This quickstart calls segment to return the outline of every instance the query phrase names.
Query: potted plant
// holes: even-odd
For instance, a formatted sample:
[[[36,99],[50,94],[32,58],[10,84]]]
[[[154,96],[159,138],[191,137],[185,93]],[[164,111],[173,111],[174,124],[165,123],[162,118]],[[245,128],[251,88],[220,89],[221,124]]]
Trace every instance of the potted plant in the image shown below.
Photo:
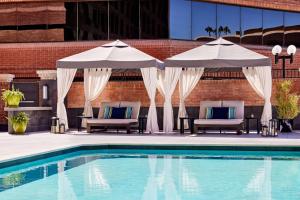
[[[26,130],[28,122],[29,122],[29,118],[27,114],[24,112],[19,112],[18,114],[8,118],[9,123],[12,125],[14,132],[14,133],[19,134],[24,134]]]
[[[20,91],[19,90],[14,88],[14,86],[13,85],[11,90],[7,89],[3,89],[2,92],[2,99],[5,103],[5,106],[12,107],[18,107],[20,102],[20,101],[24,99],[24,94]]]
[[[293,86],[293,82],[290,80],[285,80],[281,82],[277,85],[276,101],[277,103],[276,109],[277,107],[277,117],[279,118],[280,124],[280,131],[283,132],[290,132],[293,130],[292,127],[293,119],[298,115],[299,111],[298,100],[299,102],[299,96],[296,94],[291,92],[291,90]]]

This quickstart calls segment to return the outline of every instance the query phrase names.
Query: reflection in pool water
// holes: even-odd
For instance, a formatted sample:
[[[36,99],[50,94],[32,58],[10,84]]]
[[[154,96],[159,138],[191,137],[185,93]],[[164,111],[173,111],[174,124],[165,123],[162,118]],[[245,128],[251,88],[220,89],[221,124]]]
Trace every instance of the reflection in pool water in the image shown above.
[[[70,200],[77,199],[148,199],[152,200],[159,199],[181,200],[198,199],[261,199],[265,200],[278,199],[299,199],[300,191],[300,162],[299,157],[254,156],[222,155],[170,155],[152,154],[148,155],[128,154],[100,154],[80,155],[24,168],[14,171],[4,170],[0,171],[0,184],[1,188],[0,199],[46,199]]]

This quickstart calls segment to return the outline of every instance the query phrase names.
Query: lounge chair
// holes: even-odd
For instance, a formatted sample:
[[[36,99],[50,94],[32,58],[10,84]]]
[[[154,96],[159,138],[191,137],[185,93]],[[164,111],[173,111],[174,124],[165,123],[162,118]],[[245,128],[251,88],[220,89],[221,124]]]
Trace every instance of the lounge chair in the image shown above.
[[[101,105],[98,116],[98,119],[88,119],[87,122],[87,132],[91,134],[93,127],[115,128],[119,129],[122,128],[126,128],[128,134],[129,132],[130,134],[131,127],[139,125],[138,124],[138,120],[141,103],[139,102],[134,102],[123,101],[119,102],[102,102]],[[132,107],[132,111],[131,118],[129,119],[104,119],[104,109],[106,106],[115,107]]]
[[[222,130],[236,130],[238,134],[242,133],[244,121],[244,102],[242,101],[201,101],[200,104],[199,119],[194,120],[194,127],[196,131],[197,132],[200,128],[204,132],[208,129],[219,130],[221,134]],[[235,118],[233,119],[206,119],[206,108],[208,107],[235,107]]]

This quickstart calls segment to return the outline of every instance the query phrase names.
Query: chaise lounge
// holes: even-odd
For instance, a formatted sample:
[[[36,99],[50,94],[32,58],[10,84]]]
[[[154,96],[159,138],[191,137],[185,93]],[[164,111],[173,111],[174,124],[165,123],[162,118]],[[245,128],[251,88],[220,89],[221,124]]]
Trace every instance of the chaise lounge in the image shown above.
[[[242,133],[244,121],[244,102],[242,101],[201,101],[200,104],[199,119],[195,119],[194,124],[194,128],[197,133],[199,129],[203,130],[204,134],[207,129],[215,130],[219,130],[221,134],[222,130],[236,130],[238,134]],[[234,117],[229,119],[219,119],[207,118],[207,108],[214,108],[217,107],[222,108],[227,107],[235,108],[234,109]]]
[[[102,127],[106,129],[109,128],[115,128],[119,129],[120,128],[124,128],[126,129],[128,134],[130,133],[132,127],[137,126],[138,124],[138,120],[141,103],[139,102],[134,102],[123,101],[119,102],[102,102],[101,105],[98,116],[98,119],[87,119],[87,132],[90,133],[92,132],[93,128],[98,127]],[[106,118],[105,115],[105,108],[107,107],[113,107],[117,108],[124,107],[131,107],[132,109],[131,115],[130,118],[123,119],[123,118],[118,119]]]

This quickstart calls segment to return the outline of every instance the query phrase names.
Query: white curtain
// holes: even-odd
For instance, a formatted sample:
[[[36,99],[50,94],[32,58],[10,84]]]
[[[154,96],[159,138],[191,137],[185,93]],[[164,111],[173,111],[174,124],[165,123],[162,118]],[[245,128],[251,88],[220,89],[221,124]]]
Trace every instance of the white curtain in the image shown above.
[[[108,81],[111,75],[112,68],[92,68],[90,69],[84,69],[84,89],[85,99],[84,112],[84,116],[89,116],[87,117],[93,116],[93,111],[91,103],[94,100],[101,94],[107,84]],[[86,127],[86,119],[82,120],[82,127]]]
[[[272,80],[271,69],[270,65],[265,67],[253,67],[243,68],[243,72],[245,75],[248,81],[252,87],[260,97],[264,99],[264,105],[263,112],[261,118],[261,123],[264,125],[268,125],[269,120],[272,119],[272,107],[271,103],[272,85]]]
[[[150,99],[150,105],[147,118],[147,126],[146,131],[151,133],[158,132],[159,130],[157,119],[157,114],[155,101],[157,82],[157,68],[153,67],[149,68],[141,68],[141,72],[143,77],[145,87],[146,87],[147,92]]]
[[[195,87],[199,81],[204,72],[204,68],[185,68],[187,69],[183,70],[180,76],[179,81],[179,106],[178,117],[177,126],[179,129],[180,123],[180,122],[179,118],[187,116],[187,114],[184,101],[189,95]],[[188,124],[186,120],[184,120],[184,127],[187,128],[188,126]]]
[[[58,68],[57,71],[57,92],[58,96],[57,103],[57,116],[64,124],[65,122],[66,131],[69,127],[68,126],[68,122],[66,108],[64,104],[64,100],[70,88],[76,73],[77,69],[70,69],[62,68]]]
[[[175,89],[182,70],[182,68],[180,68],[166,67],[164,71],[159,71],[158,76],[158,88],[160,92],[164,97],[165,101],[164,102],[164,109],[163,126],[163,130],[165,133],[169,133],[173,132],[174,122],[173,110],[172,105],[172,100],[171,102],[172,95]]]

